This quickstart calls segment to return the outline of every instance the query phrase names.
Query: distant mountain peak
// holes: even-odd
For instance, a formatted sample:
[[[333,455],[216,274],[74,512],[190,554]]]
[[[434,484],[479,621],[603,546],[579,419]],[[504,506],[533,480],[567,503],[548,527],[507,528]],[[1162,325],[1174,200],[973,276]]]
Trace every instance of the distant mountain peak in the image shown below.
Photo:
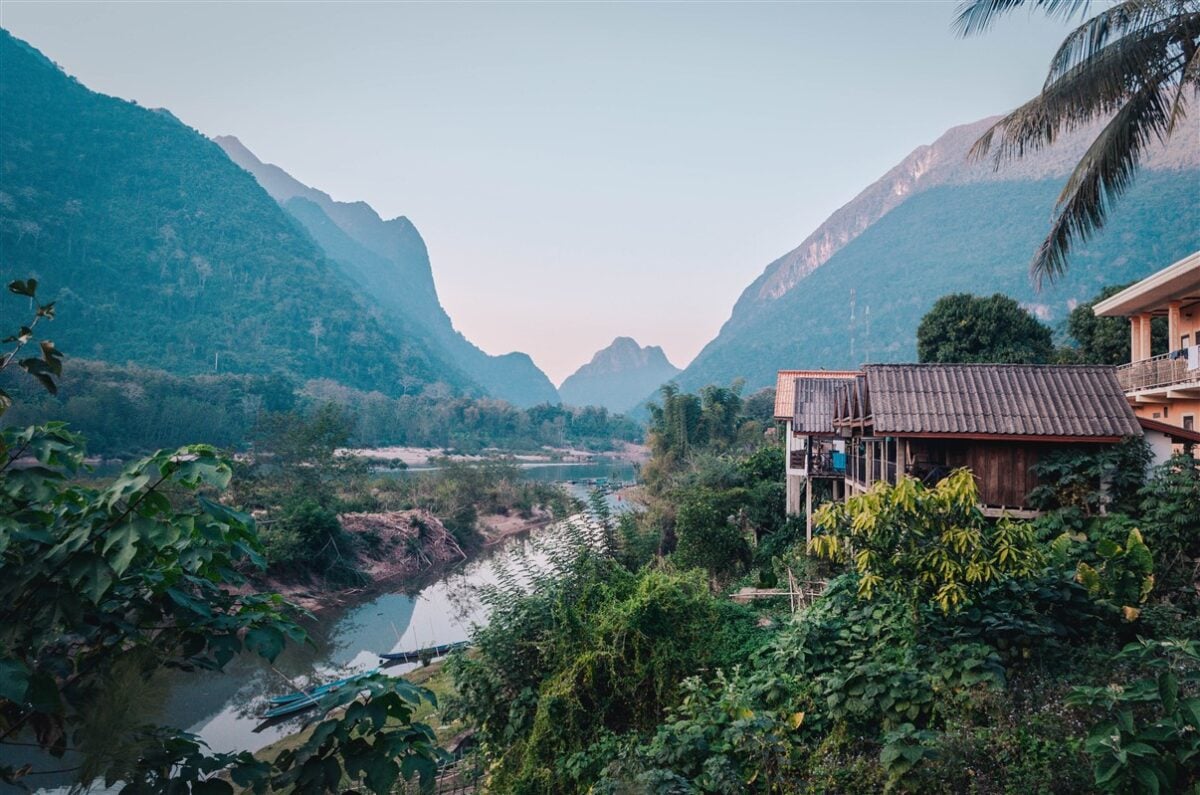
[[[1000,116],[994,116],[951,127],[931,143],[918,146],[894,167],[835,212],[794,249],[772,262],[738,299],[728,324],[733,328],[751,320],[758,308],[777,300],[881,218],[917,194],[937,187],[1011,181],[1020,182],[1066,178],[1103,125],[1100,121],[1059,136],[1054,145],[998,165],[989,157],[974,161],[967,156],[973,144]],[[1183,170],[1200,168],[1200,148],[1194,145],[1200,137],[1200,125],[1195,115],[1188,117],[1167,143],[1149,146],[1141,160],[1143,170]]]
[[[558,395],[551,382],[525,353],[491,357],[456,331],[451,320],[439,302],[427,248],[416,226],[404,215],[385,220],[365,201],[339,202],[326,193],[301,182],[276,165],[263,162],[235,136],[219,136],[213,139],[232,161],[250,173],[270,196],[298,220],[328,255],[384,309],[386,315],[407,321],[408,331],[417,333],[436,351],[491,395],[521,406],[558,402]]]
[[[631,337],[617,336],[610,345],[594,354],[589,363],[576,372],[617,373],[642,368],[672,369],[678,371],[669,361],[660,346],[640,346],[638,342]]]
[[[564,402],[571,405],[599,405],[616,412],[623,412],[633,409],[647,394],[673,378],[681,371],[668,360],[661,346],[642,346],[631,337],[618,336],[608,346],[594,354],[590,361],[565,380],[558,390]]]
[[[1060,136],[1054,145],[1001,164],[969,159],[970,147],[997,117],[952,127],[931,143],[918,147],[826,220],[793,250],[769,264],[758,278],[743,291],[725,325],[675,380],[686,391],[742,377],[749,389],[770,384],[779,367],[856,367],[864,362],[903,361],[916,357],[915,332],[920,319],[939,296],[952,292],[1003,293],[1036,308],[1041,319],[1055,325],[1079,302],[1088,300],[1103,287],[1144,277],[1200,246],[1195,209],[1200,201],[1200,115],[1188,116],[1167,142],[1147,146],[1129,191],[1114,203],[1104,230],[1073,247],[1068,273],[1054,283],[1035,289],[1028,275],[1028,262],[1047,231],[1057,197],[1083,152],[1099,131],[1099,122]]]

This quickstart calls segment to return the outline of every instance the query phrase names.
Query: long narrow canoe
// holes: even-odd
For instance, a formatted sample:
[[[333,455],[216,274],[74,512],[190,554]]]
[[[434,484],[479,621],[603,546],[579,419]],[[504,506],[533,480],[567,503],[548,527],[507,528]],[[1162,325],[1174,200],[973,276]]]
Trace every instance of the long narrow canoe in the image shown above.
[[[351,684],[363,678],[378,673],[378,668],[370,671],[364,672],[303,691],[273,697],[268,701],[275,706],[264,713],[264,718],[269,719],[295,713],[309,709],[317,705],[321,696],[328,694],[346,685]]]
[[[381,659],[386,662],[399,663],[407,663],[418,662],[424,657],[435,658],[444,656],[455,650],[470,646],[469,640],[452,643],[404,652],[394,652],[380,654]]]

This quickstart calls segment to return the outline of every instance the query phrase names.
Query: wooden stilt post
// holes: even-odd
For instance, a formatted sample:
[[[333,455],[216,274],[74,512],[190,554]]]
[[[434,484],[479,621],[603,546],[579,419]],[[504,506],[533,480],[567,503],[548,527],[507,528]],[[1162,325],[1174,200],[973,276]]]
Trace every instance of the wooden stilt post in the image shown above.
[[[812,490],[811,471],[806,479],[806,541],[810,546],[812,539]],[[806,554],[808,549],[806,545]]]

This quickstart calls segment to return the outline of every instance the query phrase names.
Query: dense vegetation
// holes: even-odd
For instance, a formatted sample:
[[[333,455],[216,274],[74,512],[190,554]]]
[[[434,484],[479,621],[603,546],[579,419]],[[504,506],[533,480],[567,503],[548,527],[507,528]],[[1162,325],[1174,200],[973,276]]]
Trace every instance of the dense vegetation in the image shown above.
[[[1051,329],[1009,297],[999,294],[986,298],[964,293],[942,296],[922,319],[917,331],[918,351],[921,362],[952,363],[1092,364],[1119,365],[1129,363],[1131,342],[1128,320],[1118,317],[1099,317],[1093,312],[1095,304],[1130,285],[1105,287],[1089,301],[1074,308],[1062,326],[1062,344],[1055,347]],[[1157,317],[1152,322],[1152,351],[1157,355],[1168,351],[1166,317]]]
[[[526,481],[517,465],[503,458],[482,464],[445,461],[437,472],[411,479],[374,475],[362,458],[342,453],[354,428],[353,418],[337,404],[325,403],[306,411],[267,415],[255,431],[253,453],[234,464],[235,478],[229,494],[234,503],[257,515],[270,572],[288,578],[317,575],[329,586],[360,578],[356,561],[363,556],[421,555],[420,549],[381,549],[377,532],[351,536],[344,532],[339,514],[396,512],[418,510],[437,518],[452,535],[459,551],[474,551],[482,540],[477,522],[481,515],[515,514],[530,518],[537,509],[561,518],[577,509],[572,500],[556,486]],[[422,528],[413,543],[432,543],[429,528]]]
[[[479,653],[456,659],[457,709],[479,729],[493,790],[518,793],[623,792],[693,793],[938,792],[1189,792],[1200,783],[1200,595],[1195,586],[1200,556],[1200,462],[1185,454],[1146,474],[1147,452],[1136,439],[1100,454],[1065,452],[1040,464],[1038,502],[1047,512],[1038,521],[990,520],[978,513],[975,480],[961,469],[934,487],[910,479],[819,510],[813,550],[805,550],[802,525],[783,517],[782,451],[761,434],[752,442],[734,390],[691,395],[668,388],[650,426],[657,478],[646,485],[644,513],[620,516],[598,553],[559,562],[556,577],[511,577],[493,592],[494,620],[476,635]],[[787,597],[740,608],[726,597],[744,585],[768,586],[782,578],[826,581],[823,593],[793,615]]]
[[[1075,307],[1067,317],[1066,330],[1072,344],[1059,351],[1059,359],[1065,362],[1076,362],[1094,364],[1122,365],[1130,362],[1131,344],[1130,325],[1127,319],[1116,317],[1098,317],[1093,310],[1095,304],[1127,288],[1130,284],[1106,286],[1090,300]],[[1168,326],[1166,317],[1157,317],[1152,320],[1151,350],[1154,356],[1169,351]]]
[[[324,379],[300,384],[283,375],[212,375],[178,376],[159,370],[72,359],[54,396],[8,373],[0,374],[0,386],[21,397],[10,416],[12,424],[31,424],[51,419],[65,421],[88,437],[91,453],[113,457],[134,455],[198,439],[225,448],[244,448],[265,416],[290,410],[307,411],[331,401],[346,409],[351,421],[347,444],[367,447],[399,445],[448,448],[471,454],[492,447],[510,451],[537,450],[546,445],[609,450],[615,440],[640,441],[643,432],[633,421],[600,408],[569,408],[550,404],[521,409],[499,400],[431,394],[391,397],[379,392],[363,392]]]
[[[58,422],[38,427],[0,427],[0,710],[1,781],[8,785],[36,784],[45,773],[70,773],[84,786],[97,780],[135,792],[232,793],[235,785],[253,791],[325,792],[345,780],[358,781],[376,793],[387,792],[397,780],[417,777],[430,783],[443,756],[429,727],[412,722],[414,710],[434,696],[399,679],[374,674],[320,697],[318,726],[306,740],[264,762],[248,752],[212,753],[192,735],[172,728],[139,723],[135,708],[137,692],[161,671],[221,670],[240,653],[254,653],[274,661],[287,642],[304,642],[298,611],[276,594],[254,592],[246,578],[266,565],[253,517],[219,501],[232,476],[231,464],[207,444],[162,450],[133,463],[100,488],[78,483],[86,455],[83,439]],[[40,303],[34,281],[16,281],[8,290],[29,300],[31,319],[3,339],[0,371],[22,369],[50,393],[56,392],[62,360],[54,346],[42,340],[39,353],[25,356],[41,320],[54,316],[54,303]],[[333,437],[328,422],[290,437],[311,445]],[[0,417],[9,409],[11,397],[0,394]]]
[[[865,362],[916,361],[915,333],[920,320],[939,296],[962,292],[1007,294],[1054,326],[1066,318],[1074,302],[1084,302],[1105,286],[1140,279],[1197,249],[1200,243],[1190,211],[1200,202],[1200,183],[1194,171],[1149,171],[1140,175],[1103,231],[1073,251],[1070,271],[1053,285],[1035,292],[1025,266],[1040,237],[1061,185],[1055,180],[1032,182],[1011,181],[940,187],[917,193],[868,228],[785,295],[726,328],[676,380],[683,389],[692,390],[744,376],[750,388],[769,385],[780,367],[854,368]],[[850,308],[852,289],[855,306],[853,323]]]
[[[997,294],[986,298],[964,293],[942,296],[922,319],[917,329],[917,349],[919,361],[939,363],[981,363],[1040,364],[1050,361],[1053,355],[1051,330],[1007,295]]]

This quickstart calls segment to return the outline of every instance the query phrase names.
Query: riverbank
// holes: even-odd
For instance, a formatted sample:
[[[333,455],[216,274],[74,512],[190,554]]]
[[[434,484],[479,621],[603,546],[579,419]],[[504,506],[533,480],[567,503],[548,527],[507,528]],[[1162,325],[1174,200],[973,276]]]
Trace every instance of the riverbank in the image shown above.
[[[566,447],[545,447],[537,451],[511,453],[497,449],[484,451],[478,454],[464,454],[448,448],[426,448],[406,446],[390,446],[363,448],[347,448],[336,451],[338,455],[362,458],[375,465],[421,469],[435,467],[439,462],[449,461],[457,463],[486,463],[490,461],[506,461],[521,464],[543,464],[623,462],[640,465],[649,459],[649,451],[646,446],[622,441],[611,450],[603,451],[592,451]]]
[[[342,514],[338,517],[350,543],[343,554],[362,577],[359,583],[333,582],[316,574],[301,577],[280,575],[257,577],[244,590],[274,591],[309,613],[317,614],[349,605],[386,591],[414,592],[457,566],[470,561],[479,553],[497,546],[510,538],[525,535],[548,526],[555,518],[544,508],[534,508],[527,517],[511,513],[481,516],[476,522],[477,540],[464,548],[439,519],[428,511],[418,510]]]

